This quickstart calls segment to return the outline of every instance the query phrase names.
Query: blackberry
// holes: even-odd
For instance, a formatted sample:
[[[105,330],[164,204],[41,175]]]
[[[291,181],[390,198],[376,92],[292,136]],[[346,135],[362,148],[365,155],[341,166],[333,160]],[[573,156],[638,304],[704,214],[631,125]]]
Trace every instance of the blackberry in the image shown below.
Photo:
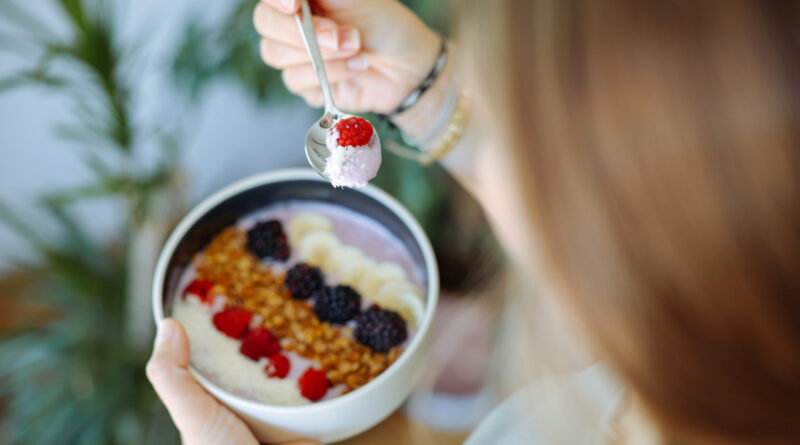
[[[322,288],[324,278],[322,273],[319,268],[311,266],[305,263],[299,263],[288,270],[286,277],[285,283],[291,294],[294,299],[305,300],[309,299],[314,293]]]
[[[361,304],[361,296],[349,286],[340,285],[333,287],[324,287],[313,294],[315,300],[313,309],[321,321],[326,321],[335,324],[343,324],[355,317],[359,313]]]
[[[384,353],[393,347],[403,343],[407,337],[407,332],[406,321],[396,312],[390,310],[386,310],[373,306],[368,309],[356,317],[356,327],[354,333],[356,340],[378,353]]]
[[[261,259],[270,258],[280,261],[285,261],[290,255],[290,251],[287,239],[280,222],[276,220],[267,220],[269,221],[260,222],[247,232],[247,237],[248,249],[256,256]]]

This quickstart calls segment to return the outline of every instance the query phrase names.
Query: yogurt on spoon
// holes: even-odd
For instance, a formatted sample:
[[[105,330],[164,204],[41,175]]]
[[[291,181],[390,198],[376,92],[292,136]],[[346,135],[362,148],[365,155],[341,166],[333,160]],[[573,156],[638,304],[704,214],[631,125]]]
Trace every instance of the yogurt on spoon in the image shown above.
[[[328,132],[326,139],[326,145],[330,154],[326,161],[324,173],[335,187],[360,187],[366,185],[378,172],[382,159],[380,141],[372,125],[365,119],[358,117],[348,117],[337,122]]]

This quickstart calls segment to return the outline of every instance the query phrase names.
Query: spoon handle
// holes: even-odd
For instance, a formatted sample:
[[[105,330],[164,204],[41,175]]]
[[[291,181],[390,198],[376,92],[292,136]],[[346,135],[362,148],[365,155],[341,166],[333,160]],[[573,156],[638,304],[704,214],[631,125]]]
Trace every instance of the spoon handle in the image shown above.
[[[326,113],[338,116],[340,113],[335,105],[319,47],[313,24],[311,11],[307,0],[302,0],[301,4],[302,18],[300,13],[295,14],[295,19],[301,32],[306,47],[317,75],[322,91]]]

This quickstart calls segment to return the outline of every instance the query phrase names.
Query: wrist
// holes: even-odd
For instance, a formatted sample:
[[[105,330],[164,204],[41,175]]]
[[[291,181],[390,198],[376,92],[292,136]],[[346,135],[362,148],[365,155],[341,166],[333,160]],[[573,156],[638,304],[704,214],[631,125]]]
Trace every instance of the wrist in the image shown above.
[[[452,98],[454,85],[454,64],[451,55],[447,60],[443,69],[439,75],[427,90],[421,95],[416,103],[405,110],[392,117],[392,123],[398,127],[410,140],[421,141],[443,124],[436,117],[443,114],[443,107],[448,101],[448,97]],[[446,121],[447,116],[442,117]]]

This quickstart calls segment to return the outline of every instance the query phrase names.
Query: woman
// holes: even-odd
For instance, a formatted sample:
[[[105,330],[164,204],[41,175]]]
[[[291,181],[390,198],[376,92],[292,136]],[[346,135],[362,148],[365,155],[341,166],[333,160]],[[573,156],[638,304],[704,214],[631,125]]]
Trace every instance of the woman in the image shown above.
[[[430,69],[441,56],[439,38],[395,0],[329,0],[320,2],[316,24],[337,103],[350,112],[385,112],[406,135],[451,169],[475,191],[531,291],[536,288],[565,309],[576,330],[628,389],[623,402],[613,402],[612,433],[600,435],[598,441],[686,443],[800,444],[800,84],[800,7],[796,2],[706,0],[619,1],[543,0],[474,1],[459,6],[465,13],[458,49],[451,46],[442,72]],[[264,61],[283,70],[286,86],[314,106],[322,103],[317,83],[291,16],[298,8],[298,0],[263,0],[254,12]],[[436,81],[406,111],[393,112],[430,72]],[[172,402],[158,371],[150,375],[183,432],[179,402]],[[557,414],[570,425],[568,411]],[[568,441],[550,436],[550,444]],[[470,108],[463,90],[472,93]]]

